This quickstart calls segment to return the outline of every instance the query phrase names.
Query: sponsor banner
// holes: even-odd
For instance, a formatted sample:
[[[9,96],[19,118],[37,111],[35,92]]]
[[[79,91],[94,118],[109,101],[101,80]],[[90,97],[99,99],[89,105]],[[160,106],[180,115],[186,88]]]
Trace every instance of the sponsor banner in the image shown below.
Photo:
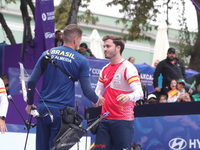
[[[195,149],[200,149],[200,134],[197,134],[200,128],[200,117],[197,115],[180,115],[178,116],[171,116],[149,117],[136,117],[134,123],[134,136],[133,141],[140,144],[142,147],[142,149],[159,149],[168,150]],[[26,104],[23,99],[21,91],[21,86],[19,68],[9,68],[9,82],[10,94],[13,98],[19,110],[24,118],[26,119],[29,117],[25,111]],[[99,74],[103,66],[110,62],[108,61],[110,60],[102,59],[88,58],[90,66],[90,77],[92,88],[95,89],[98,80]],[[81,87],[79,82],[75,82],[75,98],[76,102],[75,105],[79,112],[84,118],[84,107],[92,107],[91,102],[83,95]],[[143,64],[134,64],[142,76],[141,75],[142,82],[145,81],[149,84],[149,87],[152,87],[153,90],[152,82],[153,78],[153,69],[156,68]],[[17,112],[15,107],[10,103],[6,121],[9,124],[15,124],[24,125],[24,123]],[[14,128],[8,127],[9,131],[13,132],[13,129],[17,129],[16,132],[19,132],[16,126],[11,126]],[[35,105],[37,106],[38,95],[39,94],[35,93]],[[90,134],[91,138],[91,145],[94,141],[94,136]],[[28,75],[25,74],[25,81],[29,80],[28,79]],[[27,70],[29,76],[32,70]],[[39,83],[41,87],[42,80],[39,80]],[[33,124],[37,121],[33,118]]]
[[[153,92],[154,91],[153,82],[153,74],[155,70],[155,67],[152,67],[144,63],[145,64],[134,64],[134,65],[140,73],[141,79],[141,81],[145,84],[147,88],[149,93]],[[102,67],[109,63],[109,60],[103,59],[88,58],[90,66],[90,77],[92,88],[95,89],[98,79],[100,71],[101,71]],[[9,83],[10,89],[9,91],[11,95],[15,95],[23,93],[22,92],[21,88],[20,73],[19,68],[9,68],[8,75],[9,73]],[[83,94],[79,82],[77,82],[75,83],[76,91],[76,96],[77,100],[84,99],[86,99]],[[27,74],[25,71],[25,82],[29,81],[28,80],[29,75],[31,74],[32,70],[28,69],[28,71],[26,68]],[[187,73],[187,70],[186,72],[187,76],[192,75],[191,72]],[[84,103],[83,106],[88,106],[88,103]]]
[[[94,90],[98,81],[99,74],[103,66],[104,66],[109,63],[109,60],[105,59],[99,59],[87,57],[90,65],[90,75],[91,85]],[[137,68],[141,75],[141,80],[146,86],[149,93],[153,91],[154,91],[153,82],[153,75],[155,68],[156,67],[152,67],[146,64],[134,64],[136,68]],[[9,68],[9,73],[8,71],[9,77],[9,89],[10,95],[18,95],[22,94],[20,77],[19,68]],[[87,107],[92,107],[92,103],[84,96],[79,82],[75,82],[75,106],[77,106],[79,112],[83,117],[84,115],[84,108]],[[27,75],[25,72],[25,82],[29,81],[28,80],[29,75],[30,75],[32,70],[25,70],[29,73]],[[37,87],[41,87],[42,81],[40,78],[39,83],[36,84],[41,86],[37,86]],[[37,103],[38,94],[34,94],[37,99],[34,101]]]
[[[141,145],[142,149],[149,150],[154,150],[158,149],[167,150],[199,150],[200,148],[200,133],[199,135],[200,127],[200,119],[199,115],[179,115],[175,116],[171,116],[149,117],[136,117],[134,123],[134,137],[133,141]]]
[[[153,85],[153,76],[155,69],[155,67],[153,67],[145,63],[141,64],[135,64],[133,65],[137,68],[138,72],[140,72],[141,81],[145,86],[146,84],[146,87],[148,91],[148,93],[150,93],[154,91],[155,91]]]
[[[51,48],[54,47],[54,38],[55,40],[54,33],[54,18],[55,20],[54,11],[54,7],[53,0],[37,0],[36,3],[36,25],[35,23],[36,28],[35,35],[37,43],[42,42],[44,42],[44,44],[39,46],[44,49],[43,51]]]

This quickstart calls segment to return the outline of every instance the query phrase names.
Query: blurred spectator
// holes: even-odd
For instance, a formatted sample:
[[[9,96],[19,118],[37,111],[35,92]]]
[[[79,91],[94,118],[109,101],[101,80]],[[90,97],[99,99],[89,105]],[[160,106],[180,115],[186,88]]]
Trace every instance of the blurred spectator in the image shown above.
[[[193,97],[191,96],[190,95],[191,91],[187,92],[185,89],[185,85],[186,83],[184,79],[179,79],[178,78],[177,83],[178,97],[177,102],[186,101],[193,101]]]
[[[159,103],[167,103],[168,101],[167,100],[167,96],[165,95],[161,95],[159,99]]]
[[[63,45],[62,32],[59,30],[58,29],[55,33],[55,47],[62,46]]]
[[[156,95],[152,94],[149,94],[147,100],[146,104],[148,104],[157,103],[157,99]]]
[[[145,103],[147,101],[148,91],[145,84],[143,83],[142,83],[141,78],[140,74],[141,75],[139,71],[138,73],[139,75],[142,88],[144,97],[142,97],[144,98],[137,101],[136,102],[137,105],[141,105]]]
[[[5,74],[0,77],[2,80],[3,80],[7,94],[9,94],[9,81],[8,74]]]
[[[187,92],[185,93],[180,94],[179,99],[178,97],[177,102],[189,102],[194,101],[193,97]]]
[[[176,102],[178,98],[177,82],[175,79],[174,79],[173,78],[170,82],[169,86],[169,90],[167,94],[168,96],[168,102]]]
[[[186,87],[186,81],[183,79],[178,79],[177,82],[177,88],[179,93],[183,93],[188,92],[191,94],[193,93],[193,89],[191,88],[189,88],[187,92]]]
[[[160,61],[159,60],[155,60],[154,63],[154,67],[158,67],[156,66],[158,65]]]
[[[155,70],[154,75],[153,84],[155,89],[160,95],[164,94],[166,95],[169,89],[168,84],[172,79],[177,79],[181,78],[185,79],[186,75],[184,66],[181,61],[176,58],[176,50],[173,48],[169,48],[167,54],[167,58],[161,61],[157,66]],[[162,84],[162,88],[159,88],[158,85],[158,78],[160,75],[161,73],[163,77]]]
[[[133,64],[135,63],[135,58],[131,56],[132,57],[127,58],[129,59],[127,60]]]
[[[199,81],[196,85],[197,94],[192,95],[195,102],[196,101],[200,101],[200,83]]]
[[[158,78],[158,88],[162,89],[160,88],[162,88],[162,82],[163,78],[161,73]],[[154,94],[156,95],[156,97],[160,97],[161,95],[162,94],[156,91],[151,94]],[[156,66],[158,65],[160,61],[159,60],[155,60],[154,63],[154,67],[158,67]]]
[[[185,83],[186,83],[184,79],[178,79],[177,82],[177,89],[180,94],[185,93],[186,93],[185,87]]]
[[[78,52],[83,55],[86,56],[95,57],[92,53],[90,49],[89,49],[87,44],[85,43],[81,43],[79,47],[79,48]]]

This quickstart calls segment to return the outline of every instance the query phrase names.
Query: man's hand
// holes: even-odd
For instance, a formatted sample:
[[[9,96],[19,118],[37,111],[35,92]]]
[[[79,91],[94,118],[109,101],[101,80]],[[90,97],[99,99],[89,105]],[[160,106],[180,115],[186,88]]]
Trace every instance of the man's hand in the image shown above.
[[[7,130],[6,123],[5,125],[5,120],[0,119],[0,131],[1,133],[5,133]]]
[[[33,105],[27,105],[25,109],[28,114],[30,114],[32,106]]]
[[[98,106],[102,106],[103,105],[105,100],[104,97],[103,98],[100,94],[98,97],[99,97],[97,104]]]
[[[126,94],[120,94],[116,99],[118,100],[116,101],[121,101],[122,104],[130,100],[130,97]]]
[[[100,95],[98,96],[99,98],[96,104],[92,103],[94,107],[102,106],[103,105],[105,100],[104,97],[103,97]]]
[[[162,91],[161,90],[161,88],[157,87],[154,89],[158,92]]]
[[[94,107],[102,106],[103,105],[105,100],[104,97],[103,97],[100,95],[101,91],[98,91],[98,100],[96,104],[92,103]]]

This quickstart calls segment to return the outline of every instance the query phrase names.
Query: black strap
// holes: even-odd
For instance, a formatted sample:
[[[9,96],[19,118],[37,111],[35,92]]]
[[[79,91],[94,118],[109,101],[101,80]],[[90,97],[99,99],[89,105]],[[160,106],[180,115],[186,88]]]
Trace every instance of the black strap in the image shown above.
[[[57,64],[55,60],[52,59],[50,55],[51,53],[50,54],[51,49],[49,49],[47,53],[46,53],[44,57],[46,58],[44,59],[47,59],[49,61],[61,71],[70,79],[74,82],[77,81],[75,79],[66,72]]]

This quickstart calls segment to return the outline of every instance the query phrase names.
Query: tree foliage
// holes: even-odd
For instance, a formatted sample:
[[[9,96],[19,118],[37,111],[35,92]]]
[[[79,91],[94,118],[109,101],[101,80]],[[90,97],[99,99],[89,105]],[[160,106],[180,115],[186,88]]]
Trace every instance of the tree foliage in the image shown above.
[[[27,42],[28,42],[32,40],[31,25],[30,23],[32,18],[31,18],[29,14],[27,5],[29,6],[33,14],[34,17],[35,7],[33,4],[31,0],[20,0],[20,9],[22,14],[22,18],[23,22],[27,24],[27,31],[26,38]],[[2,13],[0,13],[0,22],[11,44],[16,44],[16,42],[11,30],[10,29],[6,22],[6,21]],[[7,4],[12,3],[16,3],[16,0],[5,0],[6,5]],[[0,0],[0,8],[3,9],[6,7],[4,5],[3,7],[3,2],[4,1]]]
[[[146,36],[144,31],[151,31],[153,26],[150,25],[150,22],[157,20],[157,17],[162,10],[161,6],[166,6],[167,8],[165,11],[168,19],[168,11],[176,5],[178,5],[177,11],[181,12],[179,17],[177,19],[181,28],[179,34],[179,40],[178,47],[179,51],[178,56],[183,62],[187,66],[192,69],[200,71],[200,29],[200,11],[196,8],[198,24],[198,30],[194,32],[189,32],[186,21],[188,20],[185,17],[185,0],[180,0],[181,4],[174,0],[166,0],[162,1],[158,0],[110,0],[107,4],[108,7],[117,6],[121,6],[119,12],[123,14],[123,17],[117,20],[116,19],[116,23],[123,23],[124,27],[122,31],[127,29],[128,33],[124,36],[124,40],[129,40],[129,41],[146,39],[150,39],[150,37]],[[78,1],[70,0],[61,0],[61,3],[55,9],[55,18],[56,28],[62,30],[67,24],[81,22],[90,23],[94,24],[98,21],[98,17],[95,17],[93,13],[88,9],[89,4],[91,0],[76,0]],[[21,4],[21,9],[23,17],[26,17],[29,26],[30,19],[27,9],[27,5],[29,6],[34,16],[34,6],[31,0],[20,0]],[[5,20],[2,14],[0,12],[0,22],[2,26],[6,32],[8,38],[12,44],[16,42],[15,41],[12,32],[7,25]],[[85,11],[79,16],[78,13],[79,7],[85,8]],[[29,28],[29,33],[26,38],[29,40],[32,38],[31,33]],[[200,0],[193,0],[196,4],[200,7]],[[6,4],[7,3],[15,2],[15,0],[5,0]],[[1,9],[3,8],[2,4],[2,0],[0,0]],[[167,24],[169,25],[170,23],[167,18]]]
[[[167,18],[167,22],[168,26],[170,24],[168,20],[168,11],[174,7],[176,4],[177,8],[178,14],[180,14],[177,19],[181,28],[179,32],[179,37],[178,50],[179,48],[178,58],[182,60],[186,67],[188,67],[195,70],[200,71],[200,36],[200,11],[196,8],[198,24],[198,31],[196,32],[189,32],[187,24],[187,19],[185,16],[185,7],[187,7],[185,4],[185,0],[180,0],[180,3],[175,2],[177,1],[169,0],[163,1],[163,4],[157,5],[156,4],[157,0],[137,0],[133,1],[125,0],[113,0],[107,4],[107,6],[120,5],[121,5],[121,9],[119,11],[124,14],[123,18],[117,19],[116,23],[122,22],[124,25],[124,29],[127,29],[128,33],[129,34],[125,35],[124,40],[128,40],[133,41],[131,40],[149,39],[143,33],[143,31],[151,31],[152,29],[150,25],[150,21],[156,21],[157,15],[161,12],[159,11],[163,9],[159,9],[162,5],[166,5],[167,7],[166,12]],[[194,1],[200,8],[200,1],[198,0],[194,0]],[[132,22],[129,25],[128,22]]]
[[[81,22],[81,21],[87,24],[90,23],[94,24],[98,21],[98,17],[95,17],[93,13],[88,9],[88,6],[90,2],[90,0],[79,0],[75,1],[67,0],[61,0],[61,3],[57,6],[55,8],[55,22],[56,28],[62,30],[68,24],[72,24],[72,23],[76,24],[77,22]],[[79,6],[86,9],[82,15],[78,15]]]
[[[193,52],[192,52],[190,61],[189,66],[190,69],[194,69],[195,70],[200,71],[200,43],[199,45],[200,41],[200,10],[199,11],[196,7],[197,16],[198,26],[197,37],[194,43]],[[194,0],[198,6],[200,8],[200,1],[198,0]]]
[[[150,21],[156,21],[157,16],[159,13],[159,11],[160,5],[156,5],[155,2],[158,0],[137,0],[133,1],[127,0],[114,0],[106,4],[108,7],[115,6],[121,6],[121,9],[118,11],[123,14],[124,14],[124,16],[116,21],[116,23],[118,23],[122,22],[124,25],[124,30],[126,29],[128,32],[128,34],[124,36],[124,41],[129,40],[129,41],[145,39],[150,39],[144,33],[143,35],[143,31],[150,31],[152,30],[152,26],[150,25]]]
[[[178,47],[179,51],[178,54],[178,58],[182,61],[186,68],[189,68],[189,65],[191,56],[194,52],[194,44],[197,38],[197,33],[195,32],[190,32],[188,29],[187,23],[187,18],[185,16],[185,2],[186,1],[182,0],[181,1],[183,7],[180,7],[183,9],[178,8],[178,11],[181,12],[179,18],[178,16],[178,21],[179,25],[181,28],[179,32],[179,40]]]
[[[68,15],[70,11],[71,5],[71,1],[67,0],[61,0],[61,3],[57,6],[55,8],[55,18],[56,28],[62,30],[60,29],[64,29],[65,24],[68,18]]]
[[[192,32],[188,30],[187,22],[187,18],[185,16],[185,7],[188,7],[186,6],[185,5],[185,1],[183,0],[181,0],[182,4],[182,11],[180,14],[178,21],[181,28],[179,32],[179,38],[180,40],[178,44],[179,44],[179,49],[178,58],[185,64],[186,68],[189,68],[198,71],[200,71],[200,48],[199,44],[200,40],[200,10],[194,7],[195,8],[197,13],[198,27],[197,31],[194,31]],[[195,3],[199,6],[200,6],[200,2],[198,0],[194,0]]]
[[[126,30],[129,32],[122,38],[126,41],[127,40],[131,41],[135,40],[150,39],[150,37],[146,36],[144,31],[151,31],[153,26],[151,26],[150,22],[157,21],[157,16],[163,11],[162,6],[165,6],[166,8],[165,12],[167,17],[167,24],[169,25],[170,23],[168,19],[168,14],[169,10],[177,6],[177,12],[179,15],[177,19],[181,28],[179,34],[178,53],[178,57],[182,60],[186,67],[196,70],[200,70],[200,42],[200,31],[194,32],[189,32],[188,27],[186,21],[188,20],[185,16],[185,0],[181,0],[179,2],[172,0],[165,0],[163,1],[155,0],[112,0],[107,3],[108,7],[116,6],[120,6],[122,8],[118,11],[123,14],[123,17],[117,20],[116,19],[116,23],[123,23],[124,27],[125,28],[121,31]],[[58,16],[61,15],[59,19],[66,22],[66,19],[63,20],[64,10],[65,12],[65,17],[68,18],[69,10],[71,2],[70,0],[62,0],[61,4],[57,7],[57,11],[63,9],[58,13],[56,13]],[[84,22],[89,23],[92,16],[89,10],[84,12],[82,16],[77,17],[77,20],[80,19],[84,20]],[[196,7],[198,24],[198,29],[200,29],[200,13]],[[57,28],[62,29],[64,28],[64,23],[60,24],[59,20],[57,23]],[[85,6],[87,9],[90,0],[84,0],[87,2]],[[199,7],[200,5],[200,0],[194,0]],[[66,4],[68,1],[68,5],[63,5],[65,1]],[[99,20],[97,19],[93,23]],[[85,5],[80,5],[83,7]]]

